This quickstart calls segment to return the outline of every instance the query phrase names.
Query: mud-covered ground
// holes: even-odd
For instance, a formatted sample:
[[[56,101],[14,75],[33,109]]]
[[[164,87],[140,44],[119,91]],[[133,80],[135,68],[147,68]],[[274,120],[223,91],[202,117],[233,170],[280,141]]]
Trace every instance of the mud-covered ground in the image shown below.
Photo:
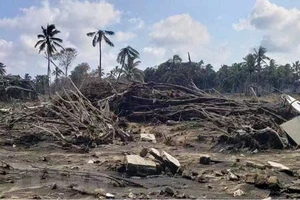
[[[91,149],[89,153],[84,154],[65,149],[48,138],[38,138],[32,137],[22,141],[11,140],[13,133],[1,132],[0,143],[1,147],[0,156],[2,163],[0,170],[0,185],[1,197],[10,199],[15,198],[60,198],[71,199],[82,198],[87,199],[104,198],[108,192],[116,198],[241,198],[252,198],[261,199],[269,197],[276,198],[297,198],[300,191],[300,180],[298,175],[299,165],[299,150],[270,150],[262,152],[257,151],[251,152],[246,151],[233,153],[229,153],[220,147],[212,149],[221,131],[207,131],[205,127],[200,127],[194,122],[185,122],[173,126],[161,125],[143,125],[133,124],[136,133],[136,141],[125,144],[119,143],[99,146]],[[179,160],[183,169],[183,175],[160,174],[156,176],[142,177],[128,177],[116,170],[123,161],[126,154],[138,154],[144,148],[151,147],[164,150]],[[152,133],[156,135],[157,143],[139,141],[138,132],[145,133]],[[202,154],[207,154],[214,160],[223,162],[204,165],[199,163],[199,159]],[[278,162],[290,168],[290,170],[281,170],[268,166],[268,161]],[[276,179],[273,185],[266,181],[270,176]],[[251,176],[254,174],[262,180],[251,181]],[[234,197],[234,192],[240,190],[244,193]],[[252,160],[252,165],[248,163]]]

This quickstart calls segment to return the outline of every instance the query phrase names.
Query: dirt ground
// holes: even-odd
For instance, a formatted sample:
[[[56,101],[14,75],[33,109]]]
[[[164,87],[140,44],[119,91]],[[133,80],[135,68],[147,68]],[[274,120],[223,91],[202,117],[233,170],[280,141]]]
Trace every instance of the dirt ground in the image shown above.
[[[22,142],[9,139],[13,137],[12,133],[1,132],[0,143],[1,147],[0,158],[2,165],[0,169],[0,183],[1,197],[9,199],[19,198],[46,199],[54,198],[67,199],[79,199],[110,198],[105,196],[108,192],[116,198],[228,198],[248,198],[262,199],[272,196],[272,198],[298,198],[297,192],[300,192],[300,180],[297,172],[300,168],[298,164],[299,158],[299,150],[273,150],[261,152],[242,152],[230,153],[223,151],[222,147],[212,148],[215,144],[217,138],[221,133],[217,129],[215,132],[207,131],[205,127],[199,127],[196,122],[185,122],[173,126],[161,125],[148,125],[130,124],[135,129],[139,129],[141,133],[152,133],[156,135],[157,143],[139,141],[137,133],[135,141],[124,144],[118,142],[114,144],[97,146],[84,154],[65,150],[53,140],[30,137],[27,145],[25,138]],[[183,175],[174,175],[166,174],[144,177],[127,177],[115,169],[123,162],[125,154],[138,154],[144,148],[151,147],[164,150],[180,161],[183,171]],[[246,179],[247,175],[255,173],[264,176],[276,176],[281,185],[280,189],[272,188],[265,184],[249,183]],[[223,162],[204,165],[199,163],[200,156],[206,154],[214,160]],[[268,161],[278,162],[292,169],[286,171],[268,167]],[[244,192],[240,197],[232,195],[239,189]],[[175,194],[164,192],[168,186]],[[236,177],[230,178],[228,174],[232,172]],[[250,161],[257,164],[253,166],[246,163]],[[118,184],[122,178],[123,185]]]

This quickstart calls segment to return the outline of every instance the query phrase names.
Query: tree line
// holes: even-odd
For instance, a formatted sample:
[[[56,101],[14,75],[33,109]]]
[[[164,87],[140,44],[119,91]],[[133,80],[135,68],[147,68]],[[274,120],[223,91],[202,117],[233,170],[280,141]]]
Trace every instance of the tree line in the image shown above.
[[[266,48],[261,46],[257,49],[253,49],[253,53],[250,53],[244,57],[242,62],[234,63],[231,65],[222,65],[218,71],[215,71],[211,64],[205,64],[202,60],[199,62],[192,62],[189,57],[189,62],[182,62],[182,59],[177,55],[163,63],[155,67],[150,67],[144,70],[145,78],[145,82],[157,82],[177,84],[187,86],[194,85],[201,89],[216,89],[222,92],[229,93],[249,93],[251,87],[261,93],[276,92],[280,91],[295,92],[299,93],[300,87],[300,62],[298,61],[291,64],[278,65],[275,60],[268,57]]]
[[[64,86],[68,76],[78,87],[82,84],[84,80],[94,77],[118,80],[130,81],[171,83],[186,86],[195,86],[200,89],[217,89],[222,92],[235,93],[247,93],[251,87],[257,90],[273,92],[275,91],[288,89],[295,92],[299,84],[300,68],[300,62],[297,61],[291,64],[278,65],[275,60],[267,57],[267,49],[261,46],[257,49],[245,56],[241,62],[230,65],[224,65],[216,72],[211,64],[204,64],[203,60],[196,62],[192,61],[188,53],[188,62],[183,62],[182,58],[177,55],[155,67],[149,67],[143,71],[137,68],[142,61],[138,60],[140,55],[138,51],[129,46],[121,48],[116,60],[121,66],[116,66],[108,73],[104,75],[102,64],[102,44],[104,43],[114,48],[114,45],[110,38],[115,34],[113,31],[103,30],[99,30],[87,33],[87,36],[92,38],[92,46],[96,47],[98,44],[99,54],[99,64],[96,70],[90,71],[90,67],[88,63],[83,63],[79,64],[68,74],[71,67],[78,54],[77,50],[73,48],[63,46],[63,40],[58,37],[59,31],[54,24],[49,24],[45,27],[41,27],[42,33],[37,35],[38,40],[34,47],[39,49],[39,53],[43,52],[44,56],[47,60],[47,75],[37,75],[33,80],[39,93],[44,94],[50,92],[50,88],[57,90]],[[6,73],[6,66],[0,62],[0,75],[3,77]],[[30,74],[25,74],[24,79],[31,80]],[[50,79],[51,75],[55,77],[55,81],[51,83]],[[53,64],[54,70],[50,69]]]

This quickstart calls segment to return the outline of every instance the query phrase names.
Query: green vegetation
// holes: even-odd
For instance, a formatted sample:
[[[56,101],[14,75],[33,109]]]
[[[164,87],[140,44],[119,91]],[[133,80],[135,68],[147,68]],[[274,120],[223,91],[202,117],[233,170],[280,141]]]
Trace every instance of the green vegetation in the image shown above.
[[[196,62],[191,60],[188,52],[188,62],[183,62],[183,60],[179,55],[175,55],[171,58],[155,67],[148,67],[143,71],[138,68],[141,62],[139,52],[130,46],[121,48],[116,60],[120,65],[113,68],[110,72],[105,75],[102,65],[102,41],[104,40],[109,46],[114,47],[113,42],[107,37],[116,34],[112,31],[102,30],[87,33],[87,36],[92,37],[92,46],[99,45],[99,64],[96,70],[90,71],[90,67],[88,63],[83,63],[79,64],[72,70],[70,75],[68,75],[69,70],[77,56],[77,50],[69,47],[65,48],[62,45],[63,40],[55,36],[61,32],[53,24],[49,25],[45,28],[42,25],[42,34],[37,34],[38,40],[34,47],[39,47],[39,53],[43,51],[48,62],[47,75],[37,75],[33,80],[37,93],[44,94],[50,91],[50,86],[51,64],[55,65],[52,75],[56,77],[51,86],[51,91],[53,92],[61,89],[67,85],[67,76],[78,86],[81,86],[86,79],[98,76],[101,80],[102,76],[106,79],[124,81],[152,82],[167,83],[202,89],[215,89],[225,93],[249,93],[251,87],[259,94],[264,91],[269,92],[288,89],[289,92],[300,92],[300,61],[296,61],[292,64],[278,65],[275,60],[267,56],[267,49],[261,46],[241,59],[241,62],[230,65],[222,65],[218,71],[210,64],[204,64],[203,60]],[[0,62],[0,75],[3,79],[6,73],[6,66]],[[31,81],[30,74],[25,74],[24,80]],[[61,50],[57,51],[58,46]]]

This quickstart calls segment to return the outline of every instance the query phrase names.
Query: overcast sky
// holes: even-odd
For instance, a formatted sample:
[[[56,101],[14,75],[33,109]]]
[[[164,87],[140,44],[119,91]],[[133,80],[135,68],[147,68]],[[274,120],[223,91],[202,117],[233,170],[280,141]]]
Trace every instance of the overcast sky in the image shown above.
[[[103,66],[106,72],[116,66],[116,57],[120,49],[128,45],[138,50],[141,55],[141,69],[154,66],[170,58],[175,54],[179,54],[185,61],[189,50],[193,61],[199,61],[203,59],[205,63],[211,63],[216,71],[223,64],[228,64],[241,61],[243,57],[253,49],[261,44],[269,50],[269,56],[273,58],[279,63],[293,62],[300,59],[300,1],[292,0],[150,0],[109,0],[105,1],[91,0],[87,1],[75,0],[0,0],[0,61],[7,65],[8,73],[23,75],[28,72],[33,76],[39,74],[46,74],[47,63],[42,54],[38,54],[38,49],[33,48],[37,40],[36,35],[41,32],[41,25],[45,26],[49,23],[54,23],[61,32],[58,36],[63,39],[65,47],[74,47],[78,50],[79,54],[72,67],[82,62],[88,62],[93,70],[98,64],[98,49],[91,46],[91,38],[85,36],[87,32],[102,29],[115,31],[116,35],[110,37],[116,46],[113,48],[103,45]]]

